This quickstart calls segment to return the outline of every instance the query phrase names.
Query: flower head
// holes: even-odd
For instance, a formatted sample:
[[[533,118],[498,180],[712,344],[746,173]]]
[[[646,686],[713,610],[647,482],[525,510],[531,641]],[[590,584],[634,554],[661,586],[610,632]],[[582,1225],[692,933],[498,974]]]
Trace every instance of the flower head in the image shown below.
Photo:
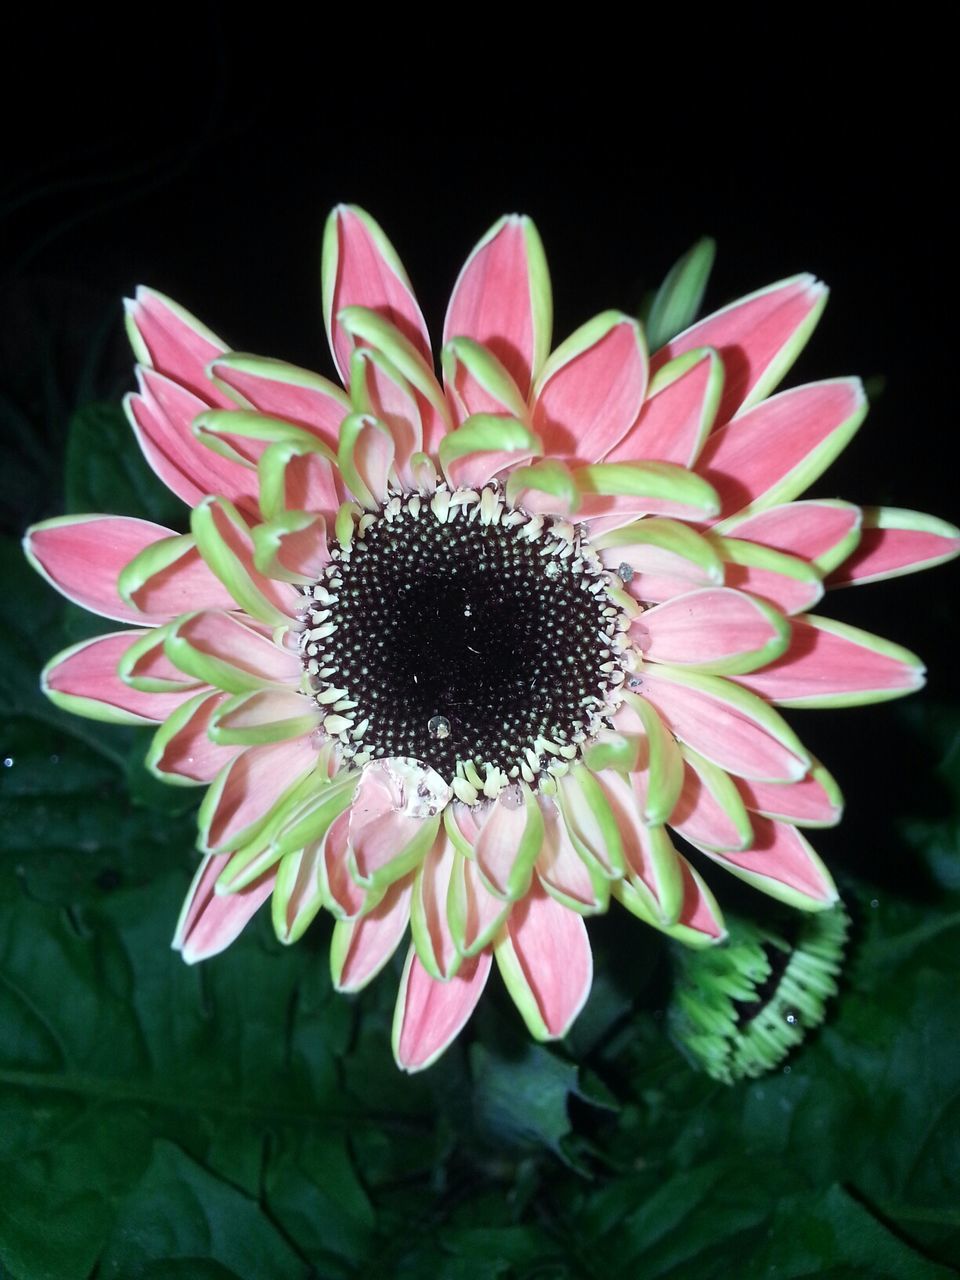
[[[846,705],[897,697],[922,685],[921,663],[901,647],[812,612],[827,587],[874,580],[941,562],[960,548],[958,530],[918,513],[799,498],[855,433],[867,410],[861,383],[844,377],[773,393],[812,331],[827,293],[811,276],[791,277],[686,328],[649,357],[641,324],[614,310],[595,317],[551,351],[551,292],[542,245],[528,218],[504,217],[473,250],[456,282],[444,322],[438,381],[424,319],[394,248],[366,212],[342,205],[331,214],[324,241],[323,310],[333,357],[344,386],[277,360],[235,353],[176,303],[142,288],[127,309],[139,385],[125,407],[148,463],[192,511],[186,535],[125,516],[92,515],[48,520],[27,532],[27,556],[61,593],[127,628],[71,647],[47,664],[42,685],[55,702],[85,716],[158,726],[146,763],[162,780],[207,788],[199,813],[200,864],[173,941],[190,963],[223,950],[267,899],[280,940],[294,942],[323,907],[336,917],[330,959],[338,988],[359,990],[411,934],[395,1019],[395,1057],[410,1071],[432,1063],[469,1018],[495,961],[531,1033],[542,1039],[564,1036],[589,994],[593,963],[584,919],[617,900],[646,923],[693,947],[721,942],[726,928],[712,891],[674,842],[679,839],[762,891],[809,912],[834,905],[836,888],[802,831],[840,820],[840,791],[776,708]]]

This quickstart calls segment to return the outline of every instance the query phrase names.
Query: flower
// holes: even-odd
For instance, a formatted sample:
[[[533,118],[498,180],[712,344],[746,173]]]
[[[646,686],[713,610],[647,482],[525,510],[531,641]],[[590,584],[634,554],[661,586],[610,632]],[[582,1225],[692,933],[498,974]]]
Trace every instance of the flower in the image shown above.
[[[837,890],[802,831],[840,820],[839,789],[776,708],[837,706],[897,697],[922,685],[921,663],[902,647],[810,612],[828,587],[871,581],[942,562],[960,548],[958,530],[918,513],[799,497],[848,442],[867,412],[860,381],[840,378],[773,393],[817,323],[827,290],[807,274],[778,282],[690,326],[648,358],[642,325],[618,311],[601,313],[551,351],[551,292],[542,245],[528,218],[506,216],[480,241],[457,278],[445,320],[438,382],[426,327],[404,268],[379,226],[363,210],[341,205],[329,217],[323,255],[323,318],[346,393],[323,377],[276,360],[235,353],[176,303],[142,288],[126,312],[140,381],[125,410],[153,470],[192,510],[188,535],[124,516],[91,515],[45,520],[26,534],[29,560],[66,597],[131,627],[71,646],[46,665],[42,687],[58,705],[98,719],[158,725],[146,764],[166,782],[208,788],[198,813],[201,862],[173,940],[188,963],[222,951],[268,898],[279,939],[294,942],[323,906],[336,917],[330,953],[335,984],[345,992],[363,987],[412,933],[396,1008],[394,1055],[407,1071],[429,1066],[466,1024],[494,960],[530,1031],[540,1039],[563,1037],[589,995],[593,963],[584,919],[617,899],[644,922],[695,948],[723,940],[726,928],[711,889],[674,843],[674,835],[757,888],[806,911],[833,906]]]

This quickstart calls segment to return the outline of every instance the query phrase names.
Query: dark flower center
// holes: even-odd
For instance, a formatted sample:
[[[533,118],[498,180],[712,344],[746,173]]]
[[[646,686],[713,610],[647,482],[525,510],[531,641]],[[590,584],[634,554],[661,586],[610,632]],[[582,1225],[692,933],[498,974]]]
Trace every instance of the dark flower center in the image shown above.
[[[340,702],[325,704],[353,722],[341,732],[348,750],[375,757],[412,756],[451,780],[459,763],[471,762],[482,779],[489,764],[510,777],[531,777],[573,755],[607,701],[617,620],[605,591],[605,578],[595,559],[585,559],[578,537],[558,538],[549,523],[497,507],[498,521],[484,522],[477,505],[450,508],[441,521],[427,502],[406,501],[377,516],[346,551],[337,550],[306,616],[305,655],[319,699],[329,690],[344,691]]]

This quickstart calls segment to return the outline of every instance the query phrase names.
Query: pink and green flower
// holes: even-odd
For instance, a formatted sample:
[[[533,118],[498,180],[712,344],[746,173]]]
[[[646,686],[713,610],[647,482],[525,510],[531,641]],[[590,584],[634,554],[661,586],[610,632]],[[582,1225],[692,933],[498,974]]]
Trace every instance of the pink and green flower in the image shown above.
[[[529,1030],[540,1040],[564,1036],[589,995],[593,967],[586,920],[616,900],[647,924],[694,948],[723,942],[726,927],[714,894],[683,848],[804,912],[833,907],[837,889],[805,833],[840,821],[842,797],[830,773],[806,748],[782,709],[852,705],[899,697],[923,685],[922,663],[903,647],[820,614],[825,589],[879,580],[944,562],[960,549],[956,528],[914,512],[801,496],[851,440],[868,408],[860,381],[846,377],[776,390],[820,318],[827,290],[806,274],[778,282],[690,326],[650,355],[642,325],[622,312],[604,311],[553,348],[551,287],[541,240],[528,218],[506,216],[479,242],[457,278],[442,331],[439,367],[412,287],[392,244],[365,211],[342,205],[330,215],[324,242],[322,302],[331,351],[344,387],[282,361],[235,352],[180,306],[146,288],[127,307],[139,389],[125,401],[130,424],[151,467],[190,510],[189,534],[127,517],[95,514],[42,521],[25,536],[29,560],[63,595],[124,628],[71,647],[46,664],[42,687],[57,705],[100,720],[157,726],[146,765],[167,783],[207,788],[199,812],[200,863],[173,940],[188,963],[221,952],[268,900],[277,937],[294,943],[322,909],[335,916],[330,961],[338,989],[359,991],[409,938],[396,1007],[393,1048],[400,1067],[414,1071],[433,1063],[469,1019],[495,962]]]

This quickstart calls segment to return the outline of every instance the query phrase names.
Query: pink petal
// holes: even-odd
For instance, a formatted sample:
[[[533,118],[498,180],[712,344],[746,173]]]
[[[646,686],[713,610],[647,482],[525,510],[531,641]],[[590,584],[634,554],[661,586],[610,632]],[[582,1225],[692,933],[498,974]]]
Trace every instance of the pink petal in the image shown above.
[[[768,612],[749,596],[723,587],[708,587],[679,596],[643,612],[631,627],[631,636],[647,660],[682,665],[705,665],[760,651],[781,641],[781,630],[774,625]]]
[[[846,443],[864,417],[867,406],[862,386],[858,379],[836,379],[794,388],[772,397],[715,431],[709,438],[697,462],[696,470],[714,486],[721,500],[720,518],[727,517],[756,502],[774,503],[804,490],[820,475]]]
[[[358,392],[357,381],[362,378],[362,400],[364,410],[388,426],[395,448],[397,472],[402,484],[408,488],[416,488],[410,465],[412,455],[424,449],[421,401],[409,383],[398,374],[392,378],[374,351],[366,347],[356,353],[352,362],[352,383],[355,400]]]
[[[174,635],[182,638],[195,650],[265,681],[287,684],[297,684],[303,671],[299,655],[276,644],[245,621],[232,614],[207,610],[185,617],[176,626]]]
[[[276,622],[296,618],[302,606],[303,596],[292,584],[267,577],[257,569],[254,558],[255,548],[251,528],[239,513],[217,498],[205,498],[191,516],[191,526],[201,553],[217,574],[223,577],[233,590],[232,603],[240,602],[246,609],[262,620]],[[248,602],[240,586],[249,593],[250,588],[257,597],[256,604]],[[282,617],[270,616],[275,609]]]
[[[134,327],[134,345],[140,362],[150,365],[161,374],[190,389],[209,405],[228,406],[230,402],[211,384],[206,374],[206,364],[228,349],[220,339],[181,307],[163,295],[140,285],[136,291],[135,300],[126,302],[127,322]]]
[[[241,748],[234,746],[225,747],[213,743],[206,733],[212,716],[228,696],[221,693],[213,693],[197,701],[197,706],[187,720],[167,741],[159,758],[153,761],[152,767],[155,771],[172,775],[199,783],[211,783],[225,765],[238,754]]]
[[[170,612],[145,613],[126,604],[117,594],[117,579],[122,568],[144,549],[163,539],[177,536],[172,531],[148,521],[126,517],[92,515],[58,518],[33,526],[24,539],[24,550],[34,567],[63,595],[91,612],[119,621],[154,624],[168,621]]]
[[[214,884],[229,860],[230,854],[206,856],[189,892],[173,943],[174,948],[180,951],[188,965],[209,958],[223,951],[236,939],[259,908],[270,897],[276,877],[273,871],[267,873],[238,893],[219,895],[214,892]]]
[[[557,902],[539,887],[534,887],[524,900],[516,905],[508,921],[507,928],[517,962],[549,1037],[559,1038],[565,1035],[585,1003],[591,989],[593,972],[592,954],[586,928],[580,915]]]
[[[695,845],[724,850],[740,850],[745,846],[744,832],[740,830],[692,764],[687,760],[685,768],[684,785],[678,802],[669,819],[670,826]]]
[[[211,850],[228,848],[266,816],[278,799],[315,765],[317,760],[317,747],[311,736],[290,741],[250,747],[237,756],[227,768],[206,832],[206,846]]]
[[[350,843],[358,876],[366,881],[391,864],[416,837],[422,834],[424,822],[430,821],[451,796],[450,791],[435,772],[415,762],[402,759],[396,762],[386,759],[372,762],[364,768],[350,811],[349,825]],[[422,776],[424,789],[434,789],[437,799],[436,806],[420,806],[423,815],[417,816],[416,799],[410,793],[419,789],[417,777]]]
[[[503,901],[491,893],[484,882],[474,861],[462,856],[459,860],[459,872],[462,876],[463,890],[463,935],[461,942],[465,951],[475,950],[478,940],[489,934],[497,922],[509,909]]]
[[[145,692],[132,688],[121,680],[117,673],[117,664],[132,644],[146,635],[146,631],[131,630],[97,637],[67,650],[44,669],[43,688],[49,694],[82,699],[91,704],[86,710],[89,715],[99,704],[108,712],[110,707],[127,714],[121,718],[144,723],[161,723],[181,705],[196,694],[195,688],[171,692]]]
[[[695,874],[687,861],[681,857],[679,861],[684,885],[684,894],[678,924],[696,933],[719,940],[725,935],[726,929],[713,900],[700,878]]]
[[[599,461],[620,442],[638,419],[647,387],[647,355],[637,322],[610,312],[610,318],[599,317],[583,328],[587,330],[602,320],[604,332],[598,334],[585,349],[576,352],[582,330],[577,332],[550,358],[537,388],[532,428],[542,439],[546,456],[575,458],[590,463]],[[570,359],[562,358],[568,343],[573,345]]]
[[[829,905],[837,900],[836,889],[826,870],[809,844],[796,827],[757,816],[752,819],[755,834],[754,843],[748,851],[718,853],[705,849],[705,853],[715,861],[731,870],[745,873],[744,877],[762,891],[791,900],[793,893],[783,894],[784,889],[799,895],[812,904]]]
[[[362,306],[375,311],[389,321],[432,363],[429,337],[423,317],[407,276],[389,243],[377,224],[366,214],[352,206],[340,205],[331,214],[324,244],[324,316],[333,357],[344,383],[348,385],[354,340],[342,329],[337,320],[338,313],[348,306]]]
[[[459,856],[442,825],[433,844],[422,861],[414,883],[413,918],[414,929],[413,934],[418,953],[426,968],[436,970],[437,974],[445,979],[450,977],[457,967],[458,955],[449,924],[447,906],[451,880]],[[422,929],[417,928],[418,920],[422,922]]]
[[[367,891],[357,884],[349,873],[349,832],[350,812],[347,808],[334,820],[323,839],[323,855],[327,889],[343,917],[349,919],[359,915],[366,901]]]
[[[651,368],[654,373],[670,359],[698,347],[710,347],[719,351],[725,368],[725,384],[717,421],[727,422],[744,402],[768,393],[786,372],[807,339],[826,300],[826,288],[809,275],[800,275],[743,298],[697,323],[672,340],[652,359]]]
[[[192,434],[192,422],[211,406],[187,388],[151,369],[138,367],[139,394],[128,395],[123,403],[126,413],[147,461],[159,477],[174,493],[191,507],[207,494],[218,494],[228,498],[246,511],[256,513],[256,475],[250,469],[207,448]]]
[[[544,845],[537,863],[537,871],[542,884],[587,907],[598,907],[597,894],[587,868],[572,844],[564,821],[556,804],[545,804],[541,806],[545,829]]]
[[[706,351],[690,368],[661,390],[654,389],[644,405],[635,426],[603,459],[607,462],[656,460],[672,462],[684,466],[693,466],[716,412],[715,387],[718,379],[717,368],[718,357],[715,352]]]
[[[724,579],[729,587],[758,597],[777,607],[783,614],[790,615],[805,611],[818,602],[823,594],[823,585],[818,573],[805,560],[737,539],[724,538],[718,541],[724,557]],[[752,552],[761,563],[738,563],[736,557],[742,557],[744,551],[750,557]]]
[[[282,477],[277,483],[279,501],[284,510],[333,514],[347,494],[338,472],[328,459],[320,453],[301,450],[296,445],[273,445],[270,460],[277,458],[282,468]],[[267,504],[265,494],[263,494],[265,513]],[[271,516],[278,513],[271,509]]]
[[[801,826],[832,826],[839,822],[842,814],[842,801],[835,787],[832,794],[812,772],[807,777],[790,784],[766,783],[741,779],[736,780],[747,808],[768,817],[779,819]]]
[[[168,619],[199,609],[233,609],[237,605],[230,593],[210,570],[193,546],[175,562],[144,579],[143,585],[130,593],[130,598],[145,617]]]
[[[458,336],[469,337],[489,348],[514,379],[521,394],[526,398],[538,365],[549,346],[549,322],[538,321],[534,291],[539,287],[534,277],[546,270],[543,263],[531,259],[531,244],[535,255],[542,259],[542,252],[534,229],[527,219],[512,214],[500,222],[474,249],[459,275],[450,300],[443,329],[443,345]]]
[[[766,780],[793,781],[805,775],[808,761],[796,745],[788,745],[792,735],[785,740],[787,726],[775,733],[755,715],[725,698],[727,682],[717,678],[701,677],[701,681],[711,681],[710,689],[680,684],[645,667],[639,692],[653,704],[673,733],[699,753],[728,771],[745,777]]]
[[[770,508],[741,520],[732,521],[723,529],[737,538],[764,545],[813,563],[828,555],[847,539],[856,537],[861,521],[860,509],[852,504],[834,500],[813,499],[788,503]]]
[[[397,1062],[403,1069],[411,1072],[426,1068],[434,1062],[460,1032],[476,1006],[488,978],[492,958],[489,952],[483,952],[475,958],[465,960],[455,976],[447,982],[440,982],[430,977],[411,948],[398,997],[394,1026],[394,1051]]]
[[[515,808],[499,799],[481,811],[481,827],[473,850],[477,864],[485,879],[493,890],[506,896],[509,891],[510,878],[527,825],[528,817],[525,804]]]
[[[867,509],[861,539],[857,548],[829,578],[828,585],[832,587],[867,583],[918,571],[950,560],[960,552],[960,534],[956,528],[934,518],[896,509]]]
[[[383,898],[371,912],[349,923],[342,922],[336,927],[349,929],[349,937],[335,982],[336,990],[343,992],[358,991],[374,977],[392,956],[404,935],[409,921],[411,882],[409,877],[389,887]]]
[[[256,410],[265,415],[279,418],[312,431],[327,445],[336,448],[340,422],[352,410],[341,389],[317,375],[277,361],[231,353],[225,359],[213,361],[209,370],[210,376],[231,390],[236,403]]]
[[[904,695],[920,688],[924,682],[924,668],[915,656],[888,641],[840,623],[812,616],[791,619],[792,641],[783,656],[761,670],[736,678],[737,682],[770,701],[782,704],[815,705],[833,701],[850,705]]]

